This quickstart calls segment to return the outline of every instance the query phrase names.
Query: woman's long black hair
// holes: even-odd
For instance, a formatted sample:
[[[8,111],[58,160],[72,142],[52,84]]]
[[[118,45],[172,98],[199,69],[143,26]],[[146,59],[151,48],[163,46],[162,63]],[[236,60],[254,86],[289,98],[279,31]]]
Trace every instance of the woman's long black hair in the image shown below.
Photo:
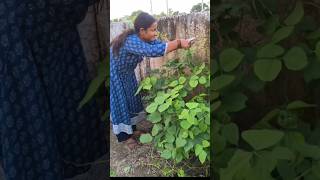
[[[138,34],[140,30],[140,28],[147,30],[147,28],[151,27],[151,26],[156,20],[154,17],[149,14],[145,12],[141,12],[136,18],[134,22],[134,29],[130,29],[126,30],[119,35],[111,42],[112,52],[115,56],[118,56],[120,48],[122,47],[124,42],[129,35],[136,33]]]

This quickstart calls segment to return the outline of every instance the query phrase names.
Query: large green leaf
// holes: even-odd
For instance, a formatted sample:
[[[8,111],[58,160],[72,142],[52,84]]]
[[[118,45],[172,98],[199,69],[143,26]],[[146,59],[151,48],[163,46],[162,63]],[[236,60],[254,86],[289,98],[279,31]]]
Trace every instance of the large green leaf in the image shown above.
[[[264,129],[260,129],[262,130],[251,130],[243,131],[241,135],[242,135],[242,138],[256,150],[259,150],[267,148],[272,146],[276,144],[283,138],[284,134],[283,132],[276,130]]]
[[[175,80],[171,82],[168,86],[170,87],[174,87],[178,85],[179,83],[179,81],[177,80]]]
[[[205,162],[207,155],[206,151],[202,150],[199,154],[199,159],[202,164]]]
[[[176,139],[176,144],[177,148],[185,146],[187,142],[186,140],[179,137]]]
[[[254,71],[258,78],[263,81],[272,81],[277,77],[281,70],[282,66],[281,61],[277,59],[260,59],[262,60],[257,60],[254,64]]]
[[[171,155],[171,151],[167,150],[164,150],[163,152],[162,150],[161,157],[165,159],[170,159],[172,154]]]
[[[229,72],[233,70],[239,65],[242,60],[244,56],[239,50],[232,48],[228,48],[230,49],[225,49],[220,55],[220,62],[223,70],[227,72]]]
[[[198,79],[190,79],[189,84],[190,86],[194,88],[195,87],[198,85]]]
[[[242,167],[250,161],[252,157],[252,153],[250,152],[248,152],[238,149],[234,154],[230,161],[229,160],[227,168],[222,168],[220,172],[220,180],[233,180],[234,175],[240,170],[242,169]]]
[[[159,132],[160,131],[161,131],[163,127],[162,126],[161,124],[155,124],[152,129],[152,133],[151,131],[152,136],[156,136]]]
[[[284,22],[285,22],[285,24],[290,26],[295,25],[300,22],[304,15],[304,11],[303,4],[300,0],[298,0],[294,9],[290,15],[286,18]]]
[[[199,103],[193,102],[188,102],[190,103],[186,103],[186,105],[189,109],[193,109],[197,107],[198,107]]]
[[[201,76],[199,79],[199,83],[202,84],[206,84],[207,81],[205,76]]]
[[[297,151],[301,153],[303,156],[315,159],[320,160],[320,147],[318,146],[305,143],[303,144],[298,144],[296,147]]]
[[[272,39],[272,43],[276,44],[277,43],[290,36],[294,29],[294,26],[285,26],[287,27],[283,27],[276,31],[273,36]]]
[[[210,146],[210,145],[209,141],[205,140],[202,141],[202,146],[205,148]]]
[[[300,100],[295,100],[297,101],[294,101],[290,103],[287,105],[287,109],[290,110],[305,108],[316,107],[316,105],[314,104],[308,104]]]
[[[181,84],[185,83],[186,79],[184,76],[179,77],[179,81],[178,79],[179,83],[180,84]]]
[[[158,107],[158,104],[156,103],[152,103],[148,106],[147,106],[146,110],[148,113],[152,113],[156,111]]]
[[[186,120],[182,120],[184,121],[180,122],[180,126],[184,129],[188,129],[193,125],[191,124]]]
[[[223,108],[228,112],[237,112],[245,108],[246,106],[246,101],[249,99],[242,93],[237,92],[226,95],[227,96],[222,99]]]
[[[273,157],[278,159],[287,160],[293,160],[295,157],[295,155],[293,151],[286,147],[281,146],[277,146],[273,149],[272,153]]]
[[[154,112],[150,114],[147,116],[147,119],[153,123],[157,123],[161,121],[161,114],[158,112]]]
[[[166,98],[164,97],[166,96],[161,95],[159,96],[157,96],[154,101],[156,103],[159,105],[163,104]]]
[[[215,77],[212,81],[212,89],[215,91],[219,90],[227,86],[232,83],[235,79],[236,78],[232,75],[220,75],[222,76]]]
[[[166,133],[165,138],[168,143],[173,143],[175,139],[175,137],[171,134],[167,134]]]
[[[140,139],[140,142],[143,143],[150,143],[152,140],[152,136],[148,133],[146,134],[142,134],[139,139]]]
[[[230,123],[222,127],[221,132],[222,134],[226,139],[229,143],[236,145],[238,145],[239,137],[239,130],[238,126],[234,123]]]
[[[305,52],[302,48],[298,47],[293,47],[287,52],[283,58],[284,60],[284,62],[287,68],[291,70],[301,70],[306,67],[308,63],[307,58],[307,56]]]
[[[169,108],[170,107],[170,103],[168,102],[165,103],[160,105],[158,109],[159,112],[163,112]]]
[[[283,54],[284,53],[284,49],[281,46],[273,44],[268,44],[264,46],[257,52],[257,57],[260,58],[274,58]]]
[[[103,61],[99,64],[98,68],[97,77],[94,78],[90,83],[86,93],[82,100],[81,100],[79,104],[78,109],[80,109],[87,103],[91,100],[98,90],[102,84],[106,81],[107,75],[107,61]]]

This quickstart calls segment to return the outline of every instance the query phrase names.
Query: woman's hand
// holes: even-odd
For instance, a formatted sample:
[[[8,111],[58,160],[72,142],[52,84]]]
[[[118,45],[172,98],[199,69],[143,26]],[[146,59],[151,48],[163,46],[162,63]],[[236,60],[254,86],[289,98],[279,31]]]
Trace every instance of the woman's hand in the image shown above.
[[[180,39],[181,45],[182,48],[186,49],[190,48],[191,44],[189,40],[185,39]]]

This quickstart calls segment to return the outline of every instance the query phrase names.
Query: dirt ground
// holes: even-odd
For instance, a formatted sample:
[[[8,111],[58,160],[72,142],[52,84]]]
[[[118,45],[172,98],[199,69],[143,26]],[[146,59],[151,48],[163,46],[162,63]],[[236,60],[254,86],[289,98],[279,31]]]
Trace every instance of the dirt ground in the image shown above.
[[[110,176],[117,177],[156,177],[162,175],[156,167],[157,162],[153,162],[151,161],[159,158],[157,153],[153,149],[152,145],[146,144],[137,148],[131,152],[127,149],[126,149],[124,144],[118,142],[116,136],[112,133],[110,133]],[[150,122],[145,121],[141,121],[141,122],[137,124],[137,130],[150,130],[151,126]]]
[[[134,151],[130,152],[126,149],[122,143],[118,143],[115,135],[111,131],[110,136],[110,176],[115,177],[161,177],[176,176],[176,173],[173,172],[172,169],[178,169],[183,166],[187,175],[197,177],[204,177],[207,172],[208,174],[209,166],[205,167],[199,164],[193,162],[198,162],[193,159],[189,161],[193,163],[192,167],[185,169],[187,166],[181,164],[177,165],[170,161],[161,158],[159,153],[154,148],[152,144],[146,144],[135,149]],[[145,119],[137,124],[137,130],[149,130],[152,128],[152,124]]]

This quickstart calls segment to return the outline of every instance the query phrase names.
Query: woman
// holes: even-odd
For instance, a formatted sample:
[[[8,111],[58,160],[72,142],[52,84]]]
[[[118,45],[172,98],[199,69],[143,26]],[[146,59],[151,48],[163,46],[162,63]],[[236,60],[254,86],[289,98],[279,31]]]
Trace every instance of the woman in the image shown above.
[[[77,112],[78,104],[84,96],[89,83],[88,71],[79,36],[77,26],[85,16],[89,5],[94,3],[87,0],[22,0],[0,0],[0,158],[4,171],[6,180],[63,180],[84,172],[90,167],[82,165],[92,162],[106,154],[106,146],[105,135],[106,125],[100,120],[99,107],[94,101]]]
[[[141,97],[134,95],[138,86],[134,70],[139,62],[143,61],[143,57],[155,57],[164,56],[165,54],[180,48],[190,48],[190,41],[185,39],[179,39],[167,42],[168,43],[162,42],[156,39],[157,29],[157,22],[155,18],[145,12],[141,12],[136,18],[134,24],[134,29],[127,30],[114,39],[111,43],[110,56],[110,95],[111,117],[113,132],[117,136],[118,142],[125,142],[126,146],[131,150],[139,144],[137,138],[144,132],[136,131],[136,124],[137,114],[143,110],[143,107]]]

